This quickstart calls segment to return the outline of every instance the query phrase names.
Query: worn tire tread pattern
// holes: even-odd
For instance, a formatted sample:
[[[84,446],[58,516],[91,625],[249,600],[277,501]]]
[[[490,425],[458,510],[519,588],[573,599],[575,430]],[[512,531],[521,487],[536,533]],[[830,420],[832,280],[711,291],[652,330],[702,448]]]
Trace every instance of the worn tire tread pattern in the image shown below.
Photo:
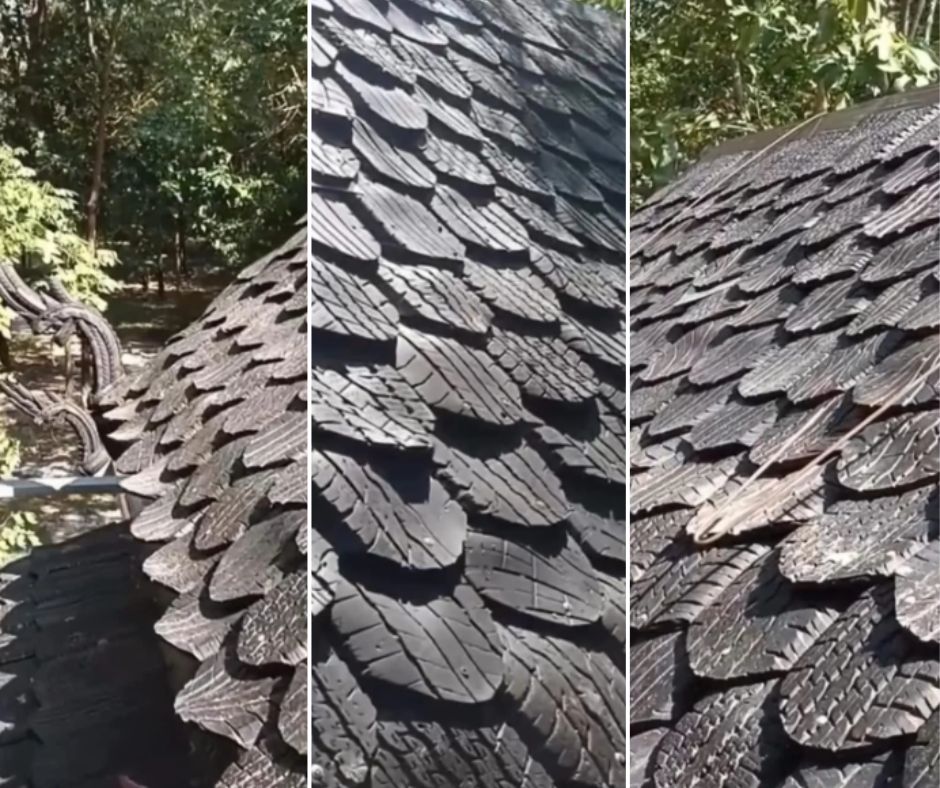
[[[630,608],[634,663],[632,737],[642,761],[634,781],[637,787],[723,786],[755,788],[910,788],[938,780],[937,710],[940,700],[938,533],[938,358],[938,242],[940,109],[934,92],[923,90],[902,106],[877,101],[825,119],[826,131],[769,134],[720,146],[649,198],[631,217]]]
[[[547,10],[512,0],[335,0],[313,3],[312,28],[320,33],[312,58],[315,142],[325,150],[313,165],[314,225],[321,205],[329,215],[314,235],[313,280],[337,283],[322,289],[324,325],[312,342],[312,490],[314,772],[321,785],[340,788],[614,788],[626,780],[625,660],[626,642],[625,296],[623,143],[625,78],[622,27],[589,7],[566,4]],[[362,292],[340,304],[330,300],[350,281],[362,283]]]

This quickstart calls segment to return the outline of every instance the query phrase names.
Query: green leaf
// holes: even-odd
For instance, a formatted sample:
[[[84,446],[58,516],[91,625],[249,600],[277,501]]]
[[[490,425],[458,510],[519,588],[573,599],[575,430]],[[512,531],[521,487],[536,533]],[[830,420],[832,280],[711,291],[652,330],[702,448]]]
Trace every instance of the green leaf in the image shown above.
[[[908,55],[915,67],[921,74],[929,76],[935,74],[938,70],[938,63],[934,53],[926,49],[916,45],[911,45],[909,49]]]
[[[869,4],[869,0],[849,0],[850,12],[852,16],[859,25],[864,25],[868,19],[870,7]]]

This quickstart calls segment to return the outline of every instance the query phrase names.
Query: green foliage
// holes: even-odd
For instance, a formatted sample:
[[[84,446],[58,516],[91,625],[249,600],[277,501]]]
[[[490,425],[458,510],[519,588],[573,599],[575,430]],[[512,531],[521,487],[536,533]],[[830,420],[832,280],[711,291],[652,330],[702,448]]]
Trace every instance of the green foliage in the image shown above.
[[[617,16],[623,16],[626,8],[626,4],[625,0],[580,0],[587,5],[593,6],[608,11]]]
[[[112,224],[135,228],[135,235],[146,237],[149,251],[160,253],[183,217],[187,234],[239,266],[266,248],[305,212],[306,190],[305,4],[291,0],[263,4],[230,2],[186,4],[180,12],[183,20],[167,27],[162,50],[167,61],[159,68],[170,77],[160,85],[158,98],[140,112],[131,131],[115,151],[113,187],[122,196],[109,210]]]
[[[37,530],[37,518],[32,512],[9,512],[0,519],[0,565],[7,564],[12,560],[28,552],[34,547],[38,546],[42,543]]]
[[[81,195],[87,235],[120,252],[123,276],[132,276],[162,260],[181,259],[188,250],[192,268],[206,258],[235,268],[274,243],[305,212],[305,145],[306,5],[304,0],[91,0],[45,0],[27,5],[18,0],[0,0],[0,137],[25,151],[24,159],[44,179]],[[95,193],[96,146],[101,135],[100,195]],[[90,231],[90,214],[98,219],[94,234]]]
[[[105,305],[102,297],[116,285],[105,270],[115,263],[115,254],[100,249],[96,251],[75,232],[77,216],[74,194],[37,179],[34,171],[22,164],[14,150],[0,144],[0,260],[13,263],[26,279],[48,280],[50,276],[57,276],[71,294],[103,310]],[[0,566],[40,543],[34,514],[20,511],[0,511]],[[20,446],[0,428],[0,478],[9,478],[20,463]],[[0,334],[8,338],[12,315],[5,307],[0,306]]]
[[[193,274],[203,265],[238,267],[279,241],[306,212],[306,1],[297,0],[0,0],[0,259],[11,259],[26,279],[36,282],[54,273],[73,294],[101,309],[117,275],[138,279],[144,272],[180,270],[187,262]],[[25,513],[0,513],[0,561],[37,543],[33,520]],[[18,461],[18,447],[0,432],[0,477],[12,473]],[[9,314],[0,308],[0,333],[9,330]]]
[[[907,27],[924,41],[903,34],[896,19],[900,7],[875,0],[631,0],[630,114],[631,118],[631,200],[634,205],[675,176],[678,170],[705,148],[732,137],[795,122],[820,112],[838,109],[871,97],[931,83],[938,76],[938,56],[926,42],[936,37],[935,20],[928,18],[926,25]]]
[[[16,511],[0,513],[0,566],[41,543],[36,527],[37,523],[35,515],[29,512]],[[0,432],[0,478],[8,478],[19,464],[20,449],[17,443]]]
[[[114,288],[115,284],[105,270],[115,263],[114,253],[101,250],[93,251],[84,239],[76,234],[75,194],[38,180],[34,171],[24,166],[11,148],[0,145],[0,260],[14,262],[27,277],[47,278],[50,274],[57,276],[72,294],[99,308],[105,307],[101,296]]]

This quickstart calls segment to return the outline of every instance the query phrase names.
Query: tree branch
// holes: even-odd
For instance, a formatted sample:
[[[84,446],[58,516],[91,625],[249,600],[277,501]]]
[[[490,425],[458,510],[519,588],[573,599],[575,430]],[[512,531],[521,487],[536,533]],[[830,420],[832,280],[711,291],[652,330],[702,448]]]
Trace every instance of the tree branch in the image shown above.
[[[100,70],[100,56],[94,34],[94,25],[93,21],[94,13],[90,0],[84,0],[83,4],[84,16],[87,32],[87,43],[92,60],[95,65],[96,71]]]
[[[926,4],[926,0],[919,0],[917,7],[911,20],[910,30],[906,37],[913,39],[917,36],[921,26],[921,18]]]
[[[933,42],[934,20],[936,16],[938,7],[938,0],[931,0],[931,2],[926,21],[925,32],[925,44],[929,46]]]

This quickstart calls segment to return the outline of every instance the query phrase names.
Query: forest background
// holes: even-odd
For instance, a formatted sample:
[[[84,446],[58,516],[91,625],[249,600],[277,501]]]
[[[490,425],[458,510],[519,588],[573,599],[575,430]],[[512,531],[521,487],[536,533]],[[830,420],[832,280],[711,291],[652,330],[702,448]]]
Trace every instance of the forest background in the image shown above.
[[[306,0],[0,0],[0,261],[13,264],[24,279],[41,288],[55,275],[73,295],[107,314],[139,364],[161,345],[165,336],[197,315],[211,294],[243,266],[283,241],[306,212]],[[23,420],[7,401],[0,401],[0,478],[48,472],[48,464],[63,435]],[[62,370],[50,371],[49,339],[16,332],[12,314],[0,306],[0,355],[28,387],[60,389]],[[0,507],[0,564],[40,542],[37,519],[30,511]]]
[[[38,276],[53,268],[73,291],[98,305],[117,280],[162,284],[215,268],[237,269],[279,240],[305,212],[306,110],[306,4],[299,0],[0,0],[0,221],[0,255]]]
[[[630,203],[633,208],[670,180],[704,149],[729,138],[793,123],[822,112],[837,110],[871,98],[937,82],[940,39],[940,0],[631,0],[629,10],[630,62]],[[623,0],[598,0],[598,4],[621,14]]]

